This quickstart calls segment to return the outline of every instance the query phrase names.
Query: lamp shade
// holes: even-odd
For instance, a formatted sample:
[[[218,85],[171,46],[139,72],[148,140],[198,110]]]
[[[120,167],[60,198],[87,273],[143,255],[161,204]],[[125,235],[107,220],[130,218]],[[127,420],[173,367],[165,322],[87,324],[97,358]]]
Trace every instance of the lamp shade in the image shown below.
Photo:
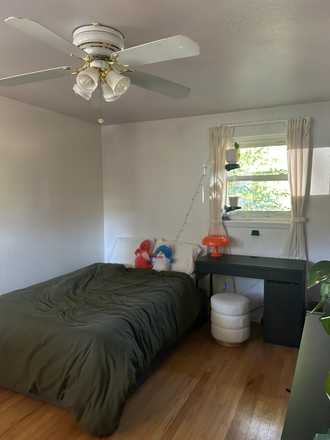
[[[90,67],[80,72],[77,76],[76,82],[79,88],[85,92],[90,93],[92,92],[97,88],[99,80],[99,74],[97,70],[93,67]]]
[[[110,102],[114,101],[120,98],[122,96],[120,95],[118,96],[114,94],[114,93],[111,87],[106,83],[102,83],[102,88],[103,96],[105,101]]]
[[[106,80],[108,84],[112,89],[115,95],[119,96],[126,92],[130,84],[130,78],[126,77],[121,74],[120,74],[113,70],[112,70],[106,75]]]
[[[230,245],[230,241],[228,237],[220,235],[210,235],[203,238],[202,244],[209,246],[214,246],[214,252],[210,255],[213,257],[220,257],[221,255],[218,251],[218,246],[226,246]]]
[[[89,100],[91,97],[91,92],[86,92],[80,88],[78,84],[74,84],[73,89],[75,93],[87,100]]]

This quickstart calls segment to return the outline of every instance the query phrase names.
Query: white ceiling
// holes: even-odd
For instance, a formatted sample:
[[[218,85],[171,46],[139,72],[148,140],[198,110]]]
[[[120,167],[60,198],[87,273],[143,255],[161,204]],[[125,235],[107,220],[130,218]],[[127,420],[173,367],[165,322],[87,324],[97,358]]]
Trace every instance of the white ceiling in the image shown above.
[[[72,32],[77,27],[94,22],[111,26],[121,31],[126,38],[125,48],[180,34],[188,36],[199,44],[201,54],[195,57],[144,66],[138,69],[190,87],[191,91],[189,98],[176,100],[133,86],[117,101],[102,109],[105,125],[220,113],[242,110],[330,100],[330,0],[116,0],[12,0],[1,3],[0,14],[0,77],[8,76],[66,65],[81,66],[66,54],[4,23],[5,18],[13,16],[35,20],[68,40],[72,42]],[[99,119],[100,110],[92,107],[91,103],[74,94],[72,87],[76,78],[71,76],[17,87],[0,87],[0,95],[94,123]]]

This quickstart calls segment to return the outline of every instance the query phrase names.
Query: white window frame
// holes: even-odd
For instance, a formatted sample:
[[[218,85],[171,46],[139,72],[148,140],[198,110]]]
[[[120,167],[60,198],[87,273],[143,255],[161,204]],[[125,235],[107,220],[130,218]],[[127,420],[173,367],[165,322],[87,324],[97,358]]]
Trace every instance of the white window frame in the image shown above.
[[[255,175],[235,176],[229,176],[228,179],[229,182],[236,181],[281,181],[288,180],[288,174],[285,174],[281,173],[283,174],[269,175]]]
[[[278,223],[276,222],[290,223],[291,211],[250,211],[236,210],[228,213],[227,217],[232,225],[233,221],[250,222],[269,222]],[[281,133],[277,134],[260,135],[241,137],[233,137],[233,146],[236,141],[240,145],[240,149],[246,148],[261,147],[286,145],[286,133]],[[257,175],[235,176],[231,176],[229,171],[227,177],[228,182],[235,181],[271,181],[288,180],[288,174],[268,175]]]

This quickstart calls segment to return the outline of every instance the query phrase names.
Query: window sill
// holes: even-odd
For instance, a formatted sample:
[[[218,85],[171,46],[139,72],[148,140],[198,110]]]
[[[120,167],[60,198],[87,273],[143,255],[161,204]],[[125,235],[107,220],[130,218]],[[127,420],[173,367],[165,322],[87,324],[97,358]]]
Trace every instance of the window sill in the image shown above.
[[[223,223],[226,228],[248,228],[250,229],[256,227],[254,228],[265,229],[289,229],[291,222],[282,221],[278,221],[274,220],[272,221],[258,220],[255,219],[251,220],[228,220]]]
[[[241,209],[235,210],[228,213],[228,221],[243,222],[243,223],[247,222],[268,223],[275,223],[273,224],[281,223],[285,223],[290,224],[291,220],[291,215],[292,217],[291,211],[247,211]]]

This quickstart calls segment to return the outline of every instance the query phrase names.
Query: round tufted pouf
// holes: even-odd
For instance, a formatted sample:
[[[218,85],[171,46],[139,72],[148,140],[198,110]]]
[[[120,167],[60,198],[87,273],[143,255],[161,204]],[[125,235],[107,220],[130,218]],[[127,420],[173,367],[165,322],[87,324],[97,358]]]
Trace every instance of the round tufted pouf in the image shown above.
[[[233,293],[219,293],[221,294],[216,294],[211,297],[211,334],[217,343],[229,347],[237,347],[245,344],[250,335],[250,323],[249,300],[248,298],[242,295]]]

